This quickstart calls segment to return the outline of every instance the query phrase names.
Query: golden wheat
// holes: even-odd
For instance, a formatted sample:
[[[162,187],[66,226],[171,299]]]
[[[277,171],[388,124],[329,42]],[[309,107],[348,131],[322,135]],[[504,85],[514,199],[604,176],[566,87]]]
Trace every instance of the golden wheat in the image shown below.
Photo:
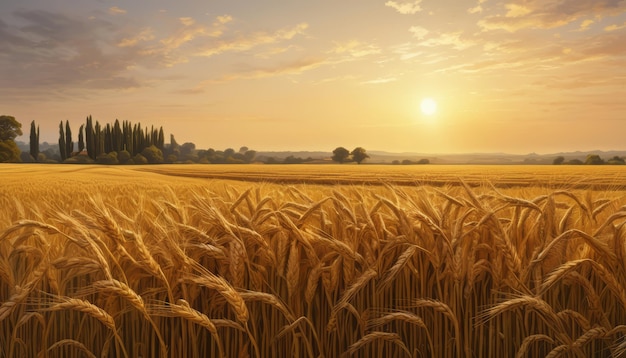
[[[579,167],[557,175],[554,168],[477,168],[441,167],[400,169],[396,167],[381,167],[389,172],[370,175],[378,167],[306,167],[246,168],[190,166],[118,169],[101,167],[29,166],[38,175],[22,175],[22,166],[4,166],[0,201],[0,356],[122,357],[127,356],[250,356],[254,357],[431,356],[445,357],[552,356],[618,357],[626,350],[624,323],[626,319],[626,198],[623,194],[623,179],[604,166],[595,173]]]

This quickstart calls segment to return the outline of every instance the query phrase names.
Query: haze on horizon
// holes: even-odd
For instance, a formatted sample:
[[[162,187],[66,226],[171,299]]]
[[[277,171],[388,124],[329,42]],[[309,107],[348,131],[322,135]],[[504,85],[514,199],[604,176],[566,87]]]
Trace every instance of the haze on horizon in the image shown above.
[[[266,1],[220,1],[216,2],[147,0],[127,1],[11,0],[0,3],[0,114],[12,115],[23,124],[24,135],[17,140],[28,141],[28,126],[33,119],[41,127],[41,141],[57,142],[59,121],[69,120],[76,133],[88,114],[103,124],[117,119],[164,127],[166,133],[174,133],[178,142],[194,142],[198,148],[237,148],[244,145],[257,150],[331,150],[338,146],[400,152],[445,153],[473,152],[542,153],[582,150],[626,150],[626,0],[470,0]],[[424,97],[436,100],[437,111],[428,117],[419,110]]]

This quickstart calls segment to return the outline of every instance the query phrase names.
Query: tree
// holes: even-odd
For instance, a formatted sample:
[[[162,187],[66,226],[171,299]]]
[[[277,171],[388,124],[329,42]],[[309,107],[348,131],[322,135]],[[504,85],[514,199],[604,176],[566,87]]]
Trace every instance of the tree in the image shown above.
[[[557,157],[553,160],[553,164],[556,165],[560,165],[564,163],[565,159],[563,156],[559,156]]]
[[[20,162],[20,158],[21,152],[15,141],[11,140],[4,140],[0,142],[0,163]]]
[[[21,128],[22,125],[12,116],[2,115],[0,118],[0,141],[13,141],[17,136],[21,136],[23,134]]]
[[[346,148],[342,147],[338,147],[333,151],[333,155],[331,159],[336,162],[343,163],[349,158],[350,154],[350,153]]]
[[[604,164],[604,160],[602,160],[600,156],[596,154],[589,154],[586,159],[585,164],[590,165],[597,165]]]
[[[361,147],[356,147],[350,154],[352,155],[352,159],[358,163],[356,164],[361,164],[362,161],[368,158],[370,158],[365,149]]]
[[[58,142],[60,155],[61,157],[61,161],[63,161],[67,158],[67,154],[66,150],[67,148],[65,140],[66,140],[66,137],[64,132],[63,121],[60,122],[59,131],[59,138]]]
[[[0,118],[0,162],[21,162],[20,158],[21,152],[14,140],[18,136],[22,135],[21,124],[14,117],[3,115]]]
[[[30,154],[33,158],[35,160],[37,159],[39,152],[39,128],[35,126],[35,122],[34,119],[31,123],[30,136]]]
[[[83,151],[85,147],[84,138],[84,133],[83,135],[84,129],[84,125],[85,124],[81,125],[79,129],[78,140],[78,151],[79,153]]]
[[[163,161],[163,155],[160,149],[153,145],[150,146],[145,148],[141,153],[141,154],[149,163],[153,164],[162,163]]]
[[[65,141],[66,147],[66,155],[67,157],[71,157],[71,155],[74,150],[74,144],[72,140],[72,133],[70,128],[69,121],[66,120],[66,128],[65,133],[66,137]]]
[[[254,150],[245,150],[247,151],[243,154],[245,158],[247,163],[249,163],[253,162],[256,156],[257,152]]]

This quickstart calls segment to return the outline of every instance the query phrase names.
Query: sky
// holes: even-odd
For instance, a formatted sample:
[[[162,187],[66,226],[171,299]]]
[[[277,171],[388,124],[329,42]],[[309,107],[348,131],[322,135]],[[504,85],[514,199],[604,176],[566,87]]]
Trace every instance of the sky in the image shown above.
[[[0,115],[12,115],[22,124],[25,135],[17,139],[27,141],[32,120],[41,127],[41,141],[57,142],[59,121],[69,120],[75,134],[88,115],[101,123],[126,120],[163,127],[166,134],[173,133],[178,143],[193,142],[197,148],[227,149],[245,146],[260,151],[283,150],[332,150],[338,146],[397,152],[442,153],[502,152],[515,154],[602,150],[626,150],[626,0],[315,0],[222,0],[131,0],[8,0],[0,2]],[[420,103],[430,97],[437,105],[434,114],[423,114]]]

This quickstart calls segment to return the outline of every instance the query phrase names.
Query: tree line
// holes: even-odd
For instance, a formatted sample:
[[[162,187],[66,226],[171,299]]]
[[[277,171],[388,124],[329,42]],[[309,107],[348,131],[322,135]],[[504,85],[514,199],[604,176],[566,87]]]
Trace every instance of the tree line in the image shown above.
[[[615,156],[607,161],[606,161],[596,154],[589,154],[584,161],[577,159],[572,159],[568,161],[565,160],[565,157],[561,156],[556,157],[553,161],[553,165],[601,165],[605,164],[614,165],[622,165],[626,164],[626,162],[624,158],[617,156]]]
[[[267,157],[257,158],[257,152],[244,146],[237,151],[231,148],[222,151],[210,148],[205,150],[196,148],[195,144],[188,142],[181,145],[176,142],[174,135],[170,133],[170,143],[166,145],[163,127],[146,126],[126,120],[121,122],[117,119],[113,122],[102,124],[89,115],[79,128],[76,137],[68,120],[59,122],[58,150],[53,150],[45,141],[42,152],[40,145],[40,129],[34,120],[30,125],[30,140],[28,152],[20,150],[13,139],[22,135],[21,124],[11,116],[0,116],[0,162],[80,163],[123,164],[192,163],[211,164],[242,164],[256,162],[262,162],[268,164],[297,164],[315,162],[313,158],[301,158],[291,155],[285,158]],[[333,150],[332,161],[340,163],[355,162],[359,164],[370,157],[362,146],[350,151],[342,146]]]

